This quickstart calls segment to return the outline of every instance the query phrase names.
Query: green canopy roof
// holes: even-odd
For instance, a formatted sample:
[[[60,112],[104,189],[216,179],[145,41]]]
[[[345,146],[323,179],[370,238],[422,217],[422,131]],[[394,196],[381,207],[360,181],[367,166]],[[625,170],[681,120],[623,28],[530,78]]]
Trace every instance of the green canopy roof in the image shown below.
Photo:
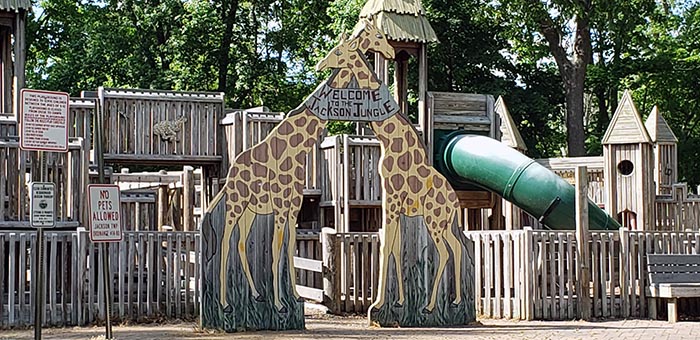
[[[360,18],[366,18],[373,17],[376,27],[386,34],[389,40],[425,43],[434,42],[438,41],[437,37],[428,20],[424,17],[425,11],[420,0],[368,0],[362,9],[360,14]],[[361,24],[357,23],[355,30],[362,29]]]

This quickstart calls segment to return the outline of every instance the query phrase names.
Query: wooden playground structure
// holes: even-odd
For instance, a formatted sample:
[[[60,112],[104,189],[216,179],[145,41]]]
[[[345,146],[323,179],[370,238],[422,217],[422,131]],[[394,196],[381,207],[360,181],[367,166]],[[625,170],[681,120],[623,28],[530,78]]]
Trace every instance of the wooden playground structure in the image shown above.
[[[227,182],[227,171],[239,156],[267,138],[288,116],[265,108],[227,109],[223,93],[98,88],[70,101],[70,152],[48,156],[49,180],[57,185],[58,228],[45,232],[46,265],[45,276],[45,324],[52,326],[87,325],[103,318],[102,255],[87,237],[86,185],[97,181],[97,154],[104,156],[110,182],[120,185],[125,240],[110,247],[114,318],[141,321],[159,318],[196,318],[202,315],[205,296],[203,264],[210,255],[200,226]],[[596,157],[541,159],[535,161],[571,183],[623,225],[616,231],[589,231],[579,235],[572,230],[550,230],[534,217],[489,190],[456,190],[458,227],[468,242],[472,265],[472,294],[476,315],[492,318],[562,320],[591,316],[601,318],[656,317],[667,312],[648,292],[647,254],[700,254],[700,198],[678,181],[676,137],[656,107],[643,123],[629,93],[625,93],[603,140],[604,154]],[[358,123],[357,135],[323,136],[309,145],[305,155],[300,202],[292,251],[296,292],[304,299],[326,305],[332,313],[367,313],[379,294],[383,234],[382,221],[381,139]],[[36,234],[29,226],[27,184],[38,174],[36,156],[19,148],[16,96],[4,86],[3,107],[6,113],[0,114],[0,263],[5,264],[0,270],[0,328],[31,325],[33,307],[30,292]],[[522,153],[527,150],[503,99],[487,95],[427,91],[427,46],[433,37],[422,39],[389,39],[395,52],[395,99],[398,107],[406,109],[407,58],[419,58],[419,108],[416,135],[428,145],[426,158],[434,161],[433,147],[440,137],[456,131],[491,137]],[[373,52],[374,70],[380,81],[389,81],[387,57]],[[697,310],[697,300],[680,300],[680,312]],[[93,121],[104,122],[104,139],[96,141]],[[444,280],[435,286],[448,292],[455,285]],[[14,34],[23,34],[23,28],[15,28]]]

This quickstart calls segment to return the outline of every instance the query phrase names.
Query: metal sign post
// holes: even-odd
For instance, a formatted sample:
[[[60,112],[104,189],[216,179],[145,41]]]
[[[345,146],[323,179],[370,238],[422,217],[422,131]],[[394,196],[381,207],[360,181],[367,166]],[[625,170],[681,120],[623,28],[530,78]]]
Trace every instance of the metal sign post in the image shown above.
[[[107,248],[109,243],[114,242],[120,242],[123,238],[120,211],[120,191],[118,185],[102,184],[90,184],[88,187],[88,199],[90,207],[90,238],[93,243],[100,243],[103,250],[103,276],[105,299],[105,318],[106,324],[105,335],[106,339],[112,339],[111,318],[111,288],[109,270],[109,258],[107,255]]]
[[[34,253],[35,259],[35,266],[32,270],[32,275],[34,306],[34,327],[35,339],[41,339],[41,330],[45,308],[44,299],[44,274],[42,269],[44,264],[43,247],[43,228],[55,226],[55,187],[53,183],[48,183],[48,171],[44,152],[60,152],[64,153],[68,151],[68,115],[69,97],[68,93],[24,89],[20,90],[20,148],[24,151],[38,151],[38,157],[40,164],[40,173],[39,182],[31,183],[30,210],[30,225],[38,229]]]
[[[35,304],[34,327],[35,339],[41,339],[41,328],[43,320],[44,306],[44,280],[43,265],[44,259],[43,238],[43,228],[51,227],[55,227],[55,185],[52,183],[40,182],[33,182],[30,187],[30,223],[32,227],[38,228],[36,241],[35,262],[37,265],[33,268],[32,279],[35,283],[33,286],[33,294],[35,297]],[[45,180],[45,171],[42,170],[42,180]],[[40,152],[40,157],[43,164],[43,152]]]

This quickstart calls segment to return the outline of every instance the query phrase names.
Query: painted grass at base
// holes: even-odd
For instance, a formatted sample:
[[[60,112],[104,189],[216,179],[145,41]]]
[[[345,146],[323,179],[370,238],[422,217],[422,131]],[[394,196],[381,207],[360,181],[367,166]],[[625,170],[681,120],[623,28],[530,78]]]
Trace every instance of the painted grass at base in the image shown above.
[[[455,225],[451,231],[462,241],[462,302],[454,307],[452,303],[455,298],[455,289],[453,253],[450,249],[450,258],[443,273],[439,286],[435,308],[432,312],[427,314],[423,312],[430,299],[430,295],[438,263],[437,251],[421,217],[409,217],[401,216],[401,255],[403,259],[399,263],[403,268],[404,295],[405,299],[403,306],[398,307],[394,305],[399,298],[397,277],[394,256],[390,257],[389,269],[387,279],[384,304],[379,308],[369,308],[369,320],[371,324],[387,327],[424,327],[458,325],[464,325],[476,320],[476,314],[474,296],[474,276],[473,243],[465,238]]]
[[[278,312],[274,304],[271,246],[274,228],[272,215],[256,215],[253,227],[246,244],[251,273],[257,289],[262,296],[262,301],[256,301],[252,296],[250,287],[241,266],[241,259],[238,253],[239,228],[234,228],[231,243],[227,279],[227,300],[231,308],[230,312],[225,312],[219,301],[219,295],[221,280],[219,279],[220,265],[221,238],[224,224],[225,204],[226,199],[225,194],[210,214],[205,215],[202,223],[203,269],[203,288],[201,326],[207,329],[215,329],[230,332],[253,330],[286,330],[305,329],[303,302],[295,300],[289,277],[286,255],[288,235],[285,235],[285,245],[282,249],[284,255],[280,261],[280,298],[283,306],[287,309],[286,313]]]

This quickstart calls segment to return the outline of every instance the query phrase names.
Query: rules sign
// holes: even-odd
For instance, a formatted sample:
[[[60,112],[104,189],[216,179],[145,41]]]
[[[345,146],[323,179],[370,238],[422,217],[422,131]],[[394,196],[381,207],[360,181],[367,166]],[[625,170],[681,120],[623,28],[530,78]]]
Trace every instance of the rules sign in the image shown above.
[[[27,150],[57,152],[68,152],[68,117],[69,97],[68,93],[22,89],[21,93],[20,110],[20,149]]]
[[[92,184],[88,186],[88,197],[90,204],[90,237],[93,242],[118,242],[122,240],[122,232],[120,212],[120,194],[119,187],[115,185]]]
[[[32,182],[30,188],[30,223],[32,227],[40,228],[51,227],[55,227],[55,185],[51,183]]]

